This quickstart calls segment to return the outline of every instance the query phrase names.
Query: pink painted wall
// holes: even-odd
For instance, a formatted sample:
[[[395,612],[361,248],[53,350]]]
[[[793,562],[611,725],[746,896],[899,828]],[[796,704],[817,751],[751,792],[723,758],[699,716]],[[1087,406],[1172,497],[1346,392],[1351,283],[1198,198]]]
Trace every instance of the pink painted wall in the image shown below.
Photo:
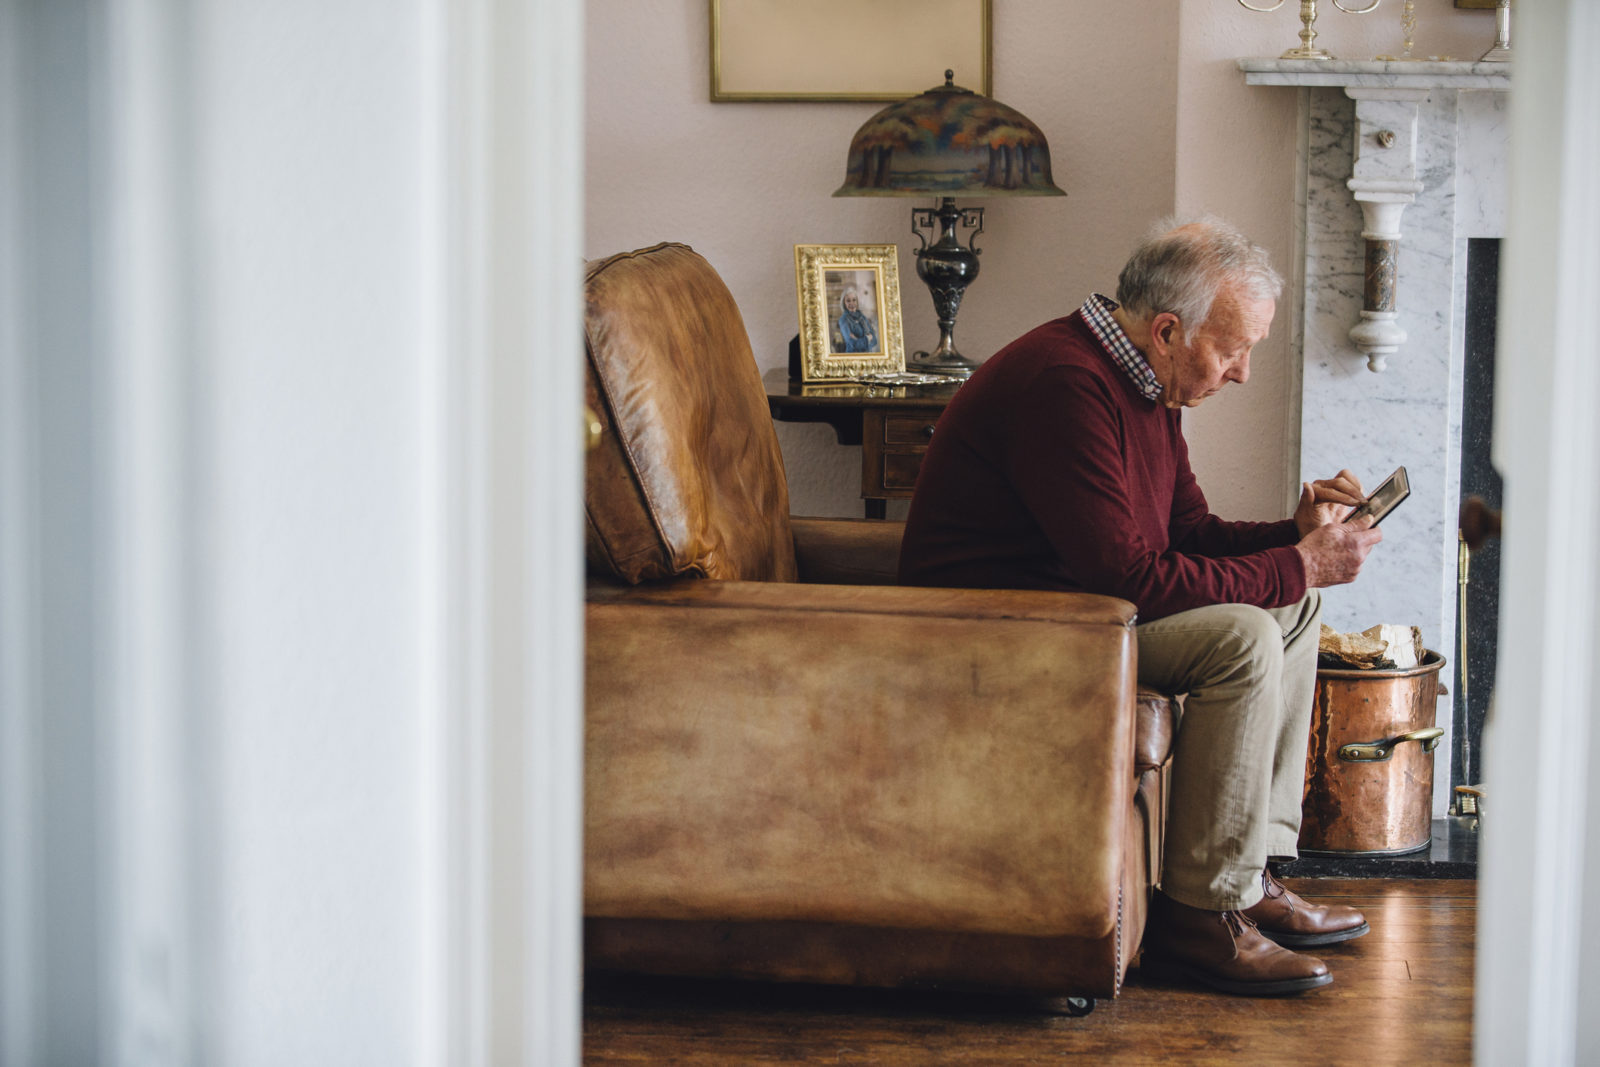
[[[1233,61],[1240,56],[1274,56],[1298,42],[1297,3],[1259,15],[1224,0],[1121,0],[1114,4],[1064,4],[1056,0],[994,0],[994,96],[1035,120],[1050,140],[1055,179],[1068,197],[987,201],[981,276],[965,296],[955,336],[964,353],[981,360],[1027,329],[1074,308],[1090,290],[1110,291],[1129,247],[1155,219],[1174,210],[1211,210],[1232,218],[1288,264],[1294,183],[1296,90],[1247,88]],[[594,257],[670,239],[692,244],[718,268],[740,304],[761,370],[785,365],[788,339],[798,331],[791,247],[797,243],[894,243],[899,245],[906,349],[930,348],[938,337],[931,302],[915,273],[908,213],[916,200],[834,199],[851,135],[879,104],[710,104],[708,0],[588,0],[586,254]],[[1294,377],[1287,365],[1287,305],[1257,357],[1254,378],[1191,415],[1189,432],[1203,483],[1219,512],[1243,518],[1278,516],[1295,471]],[[860,450],[838,446],[827,426],[779,425],[796,514],[859,515]],[[1400,49],[1399,3],[1385,0],[1377,13],[1355,17],[1321,4],[1318,43],[1349,59]],[[1476,56],[1493,41],[1493,13],[1456,11],[1449,0],[1419,0],[1417,51]],[[942,81],[942,71],[929,70],[929,87]]]

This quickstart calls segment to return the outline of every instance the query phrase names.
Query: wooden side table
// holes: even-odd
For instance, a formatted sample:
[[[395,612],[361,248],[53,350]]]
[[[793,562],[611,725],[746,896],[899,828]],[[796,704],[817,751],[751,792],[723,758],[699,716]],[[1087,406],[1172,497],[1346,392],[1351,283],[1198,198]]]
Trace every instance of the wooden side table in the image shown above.
[[[905,499],[911,497],[921,461],[940,415],[961,382],[914,386],[889,386],[864,383],[805,383],[791,379],[784,368],[775,368],[763,377],[773,418],[784,422],[824,422],[833,426],[838,444],[862,446],[862,489],[866,518],[884,519],[887,499]]]

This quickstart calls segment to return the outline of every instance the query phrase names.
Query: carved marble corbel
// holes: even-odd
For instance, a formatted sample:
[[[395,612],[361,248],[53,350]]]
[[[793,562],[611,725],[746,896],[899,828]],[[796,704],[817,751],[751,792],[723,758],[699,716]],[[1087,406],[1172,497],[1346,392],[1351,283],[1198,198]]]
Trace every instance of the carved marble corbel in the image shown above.
[[[1398,324],[1396,285],[1402,213],[1424,186],[1417,177],[1417,144],[1418,104],[1426,95],[1426,90],[1348,86],[1344,92],[1357,103],[1353,174],[1346,184],[1363,211],[1362,237],[1366,240],[1366,263],[1361,320],[1348,331],[1352,342],[1367,356],[1369,370],[1383,371],[1387,357],[1406,341],[1406,333]]]

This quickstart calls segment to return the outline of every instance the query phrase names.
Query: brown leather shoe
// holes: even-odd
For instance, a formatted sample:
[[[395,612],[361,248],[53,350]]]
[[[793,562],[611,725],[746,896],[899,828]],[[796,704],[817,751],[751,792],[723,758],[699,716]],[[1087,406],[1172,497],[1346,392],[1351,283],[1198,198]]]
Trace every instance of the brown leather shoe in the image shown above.
[[[1254,923],[1238,911],[1210,911],[1192,908],[1156,891],[1152,897],[1140,967],[1143,973],[1153,978],[1187,978],[1229,993],[1250,996],[1299,993],[1330,984],[1333,979],[1324,961],[1287,950],[1261,936]]]
[[[1262,934],[1282,945],[1295,948],[1327,945],[1347,941],[1368,933],[1371,927],[1357,909],[1342,905],[1313,905],[1285,887],[1269,870],[1264,869],[1262,877],[1264,893],[1262,900],[1242,913],[1258,926]]]

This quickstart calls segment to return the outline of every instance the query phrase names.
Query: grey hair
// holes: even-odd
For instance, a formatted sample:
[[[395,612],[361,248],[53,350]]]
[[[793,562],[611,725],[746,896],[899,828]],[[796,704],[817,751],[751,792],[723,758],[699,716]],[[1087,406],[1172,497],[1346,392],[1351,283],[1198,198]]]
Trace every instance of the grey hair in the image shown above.
[[[1266,250],[1254,244],[1233,225],[1211,214],[1189,219],[1170,217],[1159,222],[1132,254],[1119,277],[1116,300],[1134,316],[1145,320],[1167,311],[1178,317],[1185,341],[1204,324],[1219,293],[1226,287],[1236,287],[1248,298],[1277,300],[1284,282],[1270,264]]]

